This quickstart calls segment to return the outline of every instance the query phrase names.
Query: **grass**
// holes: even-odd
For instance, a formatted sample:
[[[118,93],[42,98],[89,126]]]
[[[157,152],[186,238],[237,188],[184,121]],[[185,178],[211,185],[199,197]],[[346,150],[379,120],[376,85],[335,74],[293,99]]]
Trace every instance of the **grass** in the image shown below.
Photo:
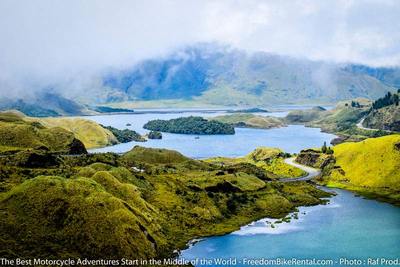
[[[392,135],[379,138],[372,138],[356,143],[345,143],[334,147],[334,157],[335,155],[337,165],[341,166],[345,173],[345,177],[352,183],[359,186],[374,187],[389,187],[396,190],[400,190],[400,150],[395,148],[395,144],[400,142],[400,135]]]
[[[84,144],[86,148],[92,148],[105,146],[118,143],[117,139],[111,132],[95,122],[89,120],[78,118],[35,118],[24,116],[21,112],[9,111],[7,112],[0,112],[0,152],[21,151],[29,148],[46,147],[52,151],[61,150],[65,150],[71,143],[74,138],[79,140]]]
[[[50,150],[55,151],[67,151],[75,138],[74,134],[68,131],[58,127],[52,128],[47,128],[36,121],[28,121],[22,117],[17,118],[13,115],[9,116],[3,112],[0,119],[0,148],[2,152],[25,150],[30,148],[45,147]]]
[[[228,233],[251,221],[265,217],[280,218],[295,210],[297,206],[319,204],[323,202],[320,198],[330,195],[304,182],[289,183],[265,182],[244,169],[230,172],[213,164],[191,159],[171,150],[136,147],[123,156],[112,154],[83,155],[75,157],[61,157],[52,167],[32,169],[3,164],[4,158],[0,158],[2,169],[1,182],[6,185],[0,193],[0,256],[5,257],[17,256],[22,257],[53,258],[82,257],[97,258],[147,258],[171,256],[173,250],[184,247],[189,240],[198,237]],[[257,159],[265,159],[276,156],[277,150],[262,149],[252,156]],[[145,166],[145,172],[136,172],[133,168],[141,165]]]
[[[333,166],[328,166],[325,171],[325,181],[328,186],[343,188],[370,195],[380,196],[390,201],[399,203],[400,199],[400,171],[400,135],[391,135],[377,138],[371,138],[355,143],[350,142],[341,144],[334,147],[334,155],[336,162]]]
[[[256,115],[249,113],[237,113],[239,114],[224,115],[211,118],[211,120],[216,120],[225,123],[227,123],[239,126],[255,128],[267,129],[286,126],[281,119],[272,117]]]
[[[143,207],[139,212],[135,212],[133,206],[108,192],[110,185],[105,186],[98,183],[93,179],[67,179],[59,177],[50,177],[40,176],[23,183],[0,197],[1,216],[0,221],[0,228],[2,235],[0,242],[2,250],[0,254],[24,255],[24,257],[34,257],[38,255],[45,258],[86,257],[101,258],[107,255],[112,258],[127,257],[144,257],[150,255],[155,255],[155,249],[139,225],[144,225],[149,228],[148,232],[153,233],[153,229],[143,216],[147,211]]]
[[[300,177],[306,174],[303,170],[288,164],[284,163],[284,153],[280,149],[274,148],[260,147],[255,150],[244,157],[236,158],[225,158],[221,157],[213,158],[206,160],[206,162],[217,164],[221,164],[230,165],[242,163],[250,163],[267,171],[272,173],[278,177],[281,178]]]
[[[71,132],[80,140],[84,143],[85,147],[89,149],[93,148],[102,147],[118,143],[116,138],[109,130],[105,129],[95,122],[89,120],[78,118],[50,118],[36,119],[33,120],[41,122],[45,126],[50,128],[59,127],[66,130]]]

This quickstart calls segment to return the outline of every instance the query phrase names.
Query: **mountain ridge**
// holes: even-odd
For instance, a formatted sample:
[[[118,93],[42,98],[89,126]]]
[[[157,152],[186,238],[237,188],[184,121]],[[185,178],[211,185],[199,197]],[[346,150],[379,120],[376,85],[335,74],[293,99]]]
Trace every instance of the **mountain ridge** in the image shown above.
[[[173,53],[166,57],[146,60],[122,71],[111,72],[104,77],[103,84],[114,98],[105,98],[104,102],[169,100],[174,99],[191,100],[210,104],[227,106],[231,105],[258,106],[265,104],[277,103],[286,104],[304,102],[332,102],[359,97],[374,99],[379,97],[388,91],[395,91],[400,85],[400,68],[375,68],[367,66],[354,64],[339,64],[320,61],[315,61],[271,54],[263,52],[249,53],[239,50],[210,45],[189,46],[182,51]],[[115,95],[119,95],[120,99],[115,99]]]

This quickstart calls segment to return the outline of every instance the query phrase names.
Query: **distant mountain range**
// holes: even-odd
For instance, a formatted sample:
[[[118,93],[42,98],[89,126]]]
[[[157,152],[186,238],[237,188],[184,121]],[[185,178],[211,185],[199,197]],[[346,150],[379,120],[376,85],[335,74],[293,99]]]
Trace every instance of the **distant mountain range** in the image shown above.
[[[342,100],[360,97],[377,99],[389,91],[394,92],[400,87],[400,67],[386,68],[374,68],[369,66],[350,64],[339,64],[280,56],[262,52],[252,53],[213,44],[199,44],[190,46],[164,57],[149,59],[122,70],[113,70],[101,76],[100,83],[94,82],[90,89],[81,90],[78,95],[69,95],[67,99],[56,87],[50,93],[45,90],[33,99],[0,99],[0,110],[9,109],[17,109],[32,116],[82,115],[90,113],[87,107],[98,112],[97,106],[102,106],[106,103],[115,103],[125,101],[151,101],[155,108],[160,101],[170,100],[192,102],[199,106],[203,105],[257,107],[280,104],[333,103]]]
[[[65,115],[83,115],[89,113],[86,107],[70,99],[65,98],[57,93],[43,92],[38,93],[36,97],[28,99],[10,99],[6,98],[0,99],[0,110],[18,110],[29,116],[38,117],[58,116]]]
[[[362,97],[373,99],[380,97],[388,91],[393,91],[400,86],[400,68],[374,68],[362,65],[338,64],[287,57],[269,54],[263,52],[253,53],[207,44],[192,46],[162,58],[146,60],[125,70],[111,73],[104,77],[104,85],[107,89],[109,97],[104,100],[108,102],[143,100],[177,99],[196,100],[211,104],[222,105],[260,106],[277,103],[335,102],[341,100]]]

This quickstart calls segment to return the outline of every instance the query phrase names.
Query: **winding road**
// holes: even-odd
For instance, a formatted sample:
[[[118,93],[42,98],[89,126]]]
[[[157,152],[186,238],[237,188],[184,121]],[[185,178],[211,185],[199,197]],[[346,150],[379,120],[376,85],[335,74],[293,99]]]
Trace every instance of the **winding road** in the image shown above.
[[[303,165],[296,163],[295,162],[295,158],[293,157],[294,158],[289,158],[285,159],[285,163],[301,169],[308,173],[307,174],[307,175],[301,177],[295,178],[287,178],[279,179],[279,181],[286,182],[302,181],[306,181],[310,180],[315,177],[319,175],[322,172],[318,169],[317,169]]]
[[[363,123],[366,117],[364,117],[355,125],[359,128],[365,130],[378,131],[378,129],[368,128],[363,126]]]
[[[393,131],[380,129],[368,128],[363,126],[363,123],[366,117],[363,117],[356,125],[359,129],[373,131],[383,131],[389,133],[396,133]]]

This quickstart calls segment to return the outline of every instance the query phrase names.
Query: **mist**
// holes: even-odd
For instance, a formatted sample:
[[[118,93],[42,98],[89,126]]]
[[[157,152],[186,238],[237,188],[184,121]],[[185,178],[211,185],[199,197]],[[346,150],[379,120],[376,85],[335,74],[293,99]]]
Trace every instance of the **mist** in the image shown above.
[[[15,97],[26,96],[31,97],[44,88],[55,88],[67,94],[71,93],[76,94],[83,90],[95,90],[95,86],[101,86],[100,78],[103,73],[111,69],[121,69],[128,68],[145,59],[162,57],[187,46],[201,42],[215,42],[251,52],[259,51],[307,59],[334,62],[351,62],[376,66],[400,66],[400,60],[400,2],[395,0],[363,0],[355,1],[341,0],[263,1],[259,0],[227,1],[193,1],[177,0],[171,1],[155,0],[145,1],[111,0],[87,1],[71,0],[67,1],[53,0],[24,1],[20,0],[1,0],[0,8],[0,96]]]

